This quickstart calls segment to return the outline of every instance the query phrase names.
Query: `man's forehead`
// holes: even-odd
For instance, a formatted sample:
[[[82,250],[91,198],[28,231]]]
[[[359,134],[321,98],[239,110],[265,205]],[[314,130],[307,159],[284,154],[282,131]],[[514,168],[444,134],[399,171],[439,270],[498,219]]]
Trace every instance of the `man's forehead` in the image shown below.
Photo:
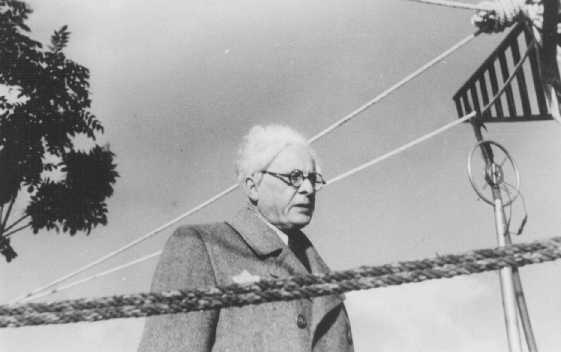
[[[316,161],[315,163],[314,157],[311,151],[307,146],[301,145],[289,145],[282,150],[276,157],[269,166],[269,168],[282,168],[286,170],[298,169],[307,170],[314,170],[316,166]]]

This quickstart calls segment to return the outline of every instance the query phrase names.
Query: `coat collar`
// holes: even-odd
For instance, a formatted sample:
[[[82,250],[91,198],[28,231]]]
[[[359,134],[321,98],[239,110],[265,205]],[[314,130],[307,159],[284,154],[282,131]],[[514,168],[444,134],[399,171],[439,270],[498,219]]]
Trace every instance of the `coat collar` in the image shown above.
[[[284,244],[272,228],[267,225],[254,207],[247,205],[236,214],[233,219],[228,222],[241,236],[244,240],[258,256],[263,257],[280,254],[286,246]]]
[[[300,262],[296,258],[271,227],[266,224],[264,219],[259,215],[254,207],[249,204],[240,210],[228,224],[235,229],[249,246],[259,257],[263,258],[271,256],[275,256],[279,262],[287,262],[288,266],[297,269],[292,273],[297,274],[304,274],[308,273]],[[305,249],[313,273],[322,274],[328,273],[330,270],[304,233],[299,231],[295,234],[300,243]]]

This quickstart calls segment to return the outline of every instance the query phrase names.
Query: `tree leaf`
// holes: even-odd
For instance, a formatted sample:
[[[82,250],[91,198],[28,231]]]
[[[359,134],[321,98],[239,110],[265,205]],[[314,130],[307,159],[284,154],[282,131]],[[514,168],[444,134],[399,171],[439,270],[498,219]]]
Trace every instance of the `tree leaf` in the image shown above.
[[[29,36],[29,28],[25,23],[32,12],[30,7],[22,1],[12,0],[0,0],[0,84],[17,87],[19,98],[15,101],[0,96],[0,205],[8,202],[19,192],[29,192],[28,202],[24,212],[30,216],[33,233],[37,233],[42,229],[67,232],[72,235],[82,231],[89,234],[95,226],[107,224],[107,198],[113,194],[113,186],[118,176],[114,162],[114,155],[107,146],[103,147],[96,145],[88,152],[77,150],[72,137],[81,134],[94,141],[98,135],[104,132],[102,124],[90,111],[89,69],[65,57],[63,50],[69,44],[70,32],[66,24],[53,32],[48,50],[43,49],[42,44]],[[11,260],[15,255],[8,239],[0,244],[0,253]],[[55,182],[43,176],[47,172],[64,172],[62,179]]]

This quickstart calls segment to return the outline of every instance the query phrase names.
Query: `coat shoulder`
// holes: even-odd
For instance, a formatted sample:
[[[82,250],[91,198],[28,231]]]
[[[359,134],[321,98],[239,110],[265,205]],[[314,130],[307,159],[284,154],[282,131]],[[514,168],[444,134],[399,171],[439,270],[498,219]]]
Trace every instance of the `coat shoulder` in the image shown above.
[[[176,229],[173,236],[182,237],[199,236],[203,235],[207,236],[216,233],[221,233],[227,231],[231,231],[231,227],[227,223],[223,222],[216,222],[212,223],[194,224],[181,226]]]
[[[224,224],[217,223],[213,224],[191,225],[178,227],[168,239],[165,245],[154,275],[152,289],[162,291],[168,289],[186,289],[204,287],[216,286],[212,254],[209,249],[212,245],[214,234],[221,229],[228,226]]]
[[[225,247],[238,247],[244,243],[237,231],[225,222],[214,222],[205,224],[187,225],[179,227],[173,234],[170,239],[170,241],[179,242],[183,244],[197,247],[204,246],[208,248]]]

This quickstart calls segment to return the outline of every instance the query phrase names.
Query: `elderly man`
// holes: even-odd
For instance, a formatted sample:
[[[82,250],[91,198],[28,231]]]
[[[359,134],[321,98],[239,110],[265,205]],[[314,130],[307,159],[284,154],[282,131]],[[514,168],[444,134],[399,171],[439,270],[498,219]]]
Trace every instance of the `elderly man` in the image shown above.
[[[200,288],[250,282],[255,280],[282,278],[297,274],[327,273],[329,269],[307,238],[300,230],[310,222],[315,208],[316,193],[325,182],[319,171],[315,155],[304,138],[293,130],[283,126],[253,127],[241,147],[237,166],[238,178],[248,198],[248,204],[230,222],[180,227],[169,239],[155,273],[152,286],[153,291]],[[353,351],[352,339],[349,322],[341,296],[328,296],[316,298],[264,304],[210,311],[152,317],[147,320],[139,351],[185,352],[208,351],[222,352],[229,351],[252,352],[281,351],[285,352],[314,351]]]

